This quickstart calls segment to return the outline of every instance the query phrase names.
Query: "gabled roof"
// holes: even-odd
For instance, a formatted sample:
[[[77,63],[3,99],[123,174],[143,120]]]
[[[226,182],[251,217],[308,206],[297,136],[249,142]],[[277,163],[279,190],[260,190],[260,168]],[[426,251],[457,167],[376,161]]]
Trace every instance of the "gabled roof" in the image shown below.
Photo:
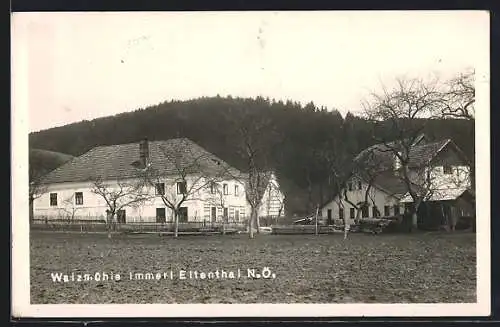
[[[139,151],[141,142],[135,143],[106,146],[98,146],[47,174],[43,179],[44,184],[71,182],[83,182],[93,178],[100,178],[104,180],[111,180],[131,178],[137,177],[142,167],[138,164],[140,157]],[[197,173],[201,171],[205,174],[216,174],[223,172],[237,176],[240,172],[200,146],[187,138],[178,138],[162,141],[148,141],[149,155],[149,168],[163,175],[179,175],[179,169],[183,169],[188,173]]]
[[[470,197],[474,197],[473,192],[469,189],[465,187],[459,187],[455,188],[450,188],[433,190],[431,193],[426,196],[426,201],[444,201],[455,200],[465,194]],[[413,201],[411,195],[407,193],[402,197],[401,202],[404,203],[412,203]]]
[[[384,143],[374,145],[364,150],[358,154],[354,160],[362,166],[365,161],[375,161],[381,170],[392,169],[395,158],[395,149],[394,144],[382,144]],[[410,147],[408,168],[416,168],[426,166],[442,150],[450,143],[452,143],[451,139],[445,139],[439,141],[415,145]]]
[[[397,176],[392,171],[389,171],[376,175],[375,179],[373,182],[373,186],[383,191],[388,195],[395,197],[399,199],[405,194],[407,193],[407,188],[404,182],[401,177]],[[414,187],[418,187],[416,184]]]
[[[367,182],[372,180],[372,186],[382,191],[388,195],[401,199],[407,195],[408,190],[404,182],[401,177],[396,175],[393,169],[393,165],[395,159],[393,150],[396,142],[391,142],[386,144],[382,143],[373,145],[362,151],[354,158],[354,166],[355,171],[352,172],[350,178],[356,177]],[[410,150],[409,159],[409,168],[414,168],[425,167],[437,157],[439,153],[449,146],[452,146],[463,159],[467,161],[465,154],[461,151],[451,139],[446,139],[428,143],[423,134],[417,137]],[[370,169],[376,169],[376,172],[367,172],[368,168],[363,170],[365,164]],[[413,184],[417,190],[419,185]],[[325,204],[331,202],[329,199]]]

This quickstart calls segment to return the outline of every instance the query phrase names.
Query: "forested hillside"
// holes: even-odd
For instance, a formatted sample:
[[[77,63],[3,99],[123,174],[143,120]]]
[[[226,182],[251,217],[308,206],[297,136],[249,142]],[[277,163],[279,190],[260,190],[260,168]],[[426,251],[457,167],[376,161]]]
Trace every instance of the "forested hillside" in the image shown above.
[[[65,153],[78,156],[98,145],[104,145],[136,142],[145,137],[151,140],[161,140],[176,137],[185,137],[189,138],[238,168],[245,170],[245,163],[237,144],[231,133],[238,124],[242,112],[249,112],[260,120],[265,120],[272,136],[264,142],[268,156],[267,166],[271,169],[275,169],[287,196],[287,212],[301,214],[311,211],[314,203],[321,202],[331,195],[328,168],[318,155],[325,148],[333,149],[336,156],[352,156],[375,142],[374,133],[383,133],[385,137],[392,134],[390,126],[384,126],[383,122],[378,122],[378,128],[374,128],[374,123],[349,113],[343,117],[339,112],[316,107],[313,103],[303,105],[290,101],[285,102],[269,100],[260,97],[252,99],[212,97],[185,101],[172,101],[126,113],[67,125],[30,134],[30,147]],[[421,124],[423,132],[431,139],[451,138],[472,160],[474,156],[474,122],[470,120],[448,119],[421,119],[416,123]]]
[[[55,169],[73,158],[73,156],[62,153],[57,152],[30,148],[29,153],[30,177],[29,175],[30,181],[34,178],[47,173]]]

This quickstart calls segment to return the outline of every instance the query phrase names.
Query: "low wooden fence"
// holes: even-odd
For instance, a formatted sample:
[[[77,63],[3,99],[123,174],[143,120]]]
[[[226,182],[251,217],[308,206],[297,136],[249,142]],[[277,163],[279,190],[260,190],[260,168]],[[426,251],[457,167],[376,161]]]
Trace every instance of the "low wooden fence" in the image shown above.
[[[107,232],[107,226],[105,220],[74,220],[72,221],[66,220],[33,219],[31,226],[32,230],[68,231],[83,232]],[[241,222],[230,222],[224,223],[220,222],[200,221],[198,222],[183,222],[178,224],[178,228],[179,232],[186,233],[208,232],[217,233],[232,233],[246,230],[246,224]],[[114,232],[135,233],[150,233],[173,232],[176,225],[172,222],[161,223],[151,222],[128,222],[126,223],[112,223],[111,228]]]

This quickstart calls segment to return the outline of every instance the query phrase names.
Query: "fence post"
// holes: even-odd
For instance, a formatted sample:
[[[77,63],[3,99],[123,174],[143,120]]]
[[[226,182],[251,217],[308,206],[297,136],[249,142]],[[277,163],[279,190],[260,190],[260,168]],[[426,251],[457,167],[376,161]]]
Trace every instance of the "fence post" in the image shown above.
[[[318,232],[318,219],[319,209],[319,205],[318,205],[316,210],[315,219],[315,235],[316,235],[320,234]]]

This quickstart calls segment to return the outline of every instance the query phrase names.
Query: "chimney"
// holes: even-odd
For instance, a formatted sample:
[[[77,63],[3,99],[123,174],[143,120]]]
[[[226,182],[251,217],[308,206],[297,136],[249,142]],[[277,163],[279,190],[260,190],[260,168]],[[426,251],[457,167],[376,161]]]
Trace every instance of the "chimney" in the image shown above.
[[[140,159],[141,163],[145,166],[147,165],[149,158],[149,147],[148,140],[149,139],[145,138],[141,141],[139,151]]]

